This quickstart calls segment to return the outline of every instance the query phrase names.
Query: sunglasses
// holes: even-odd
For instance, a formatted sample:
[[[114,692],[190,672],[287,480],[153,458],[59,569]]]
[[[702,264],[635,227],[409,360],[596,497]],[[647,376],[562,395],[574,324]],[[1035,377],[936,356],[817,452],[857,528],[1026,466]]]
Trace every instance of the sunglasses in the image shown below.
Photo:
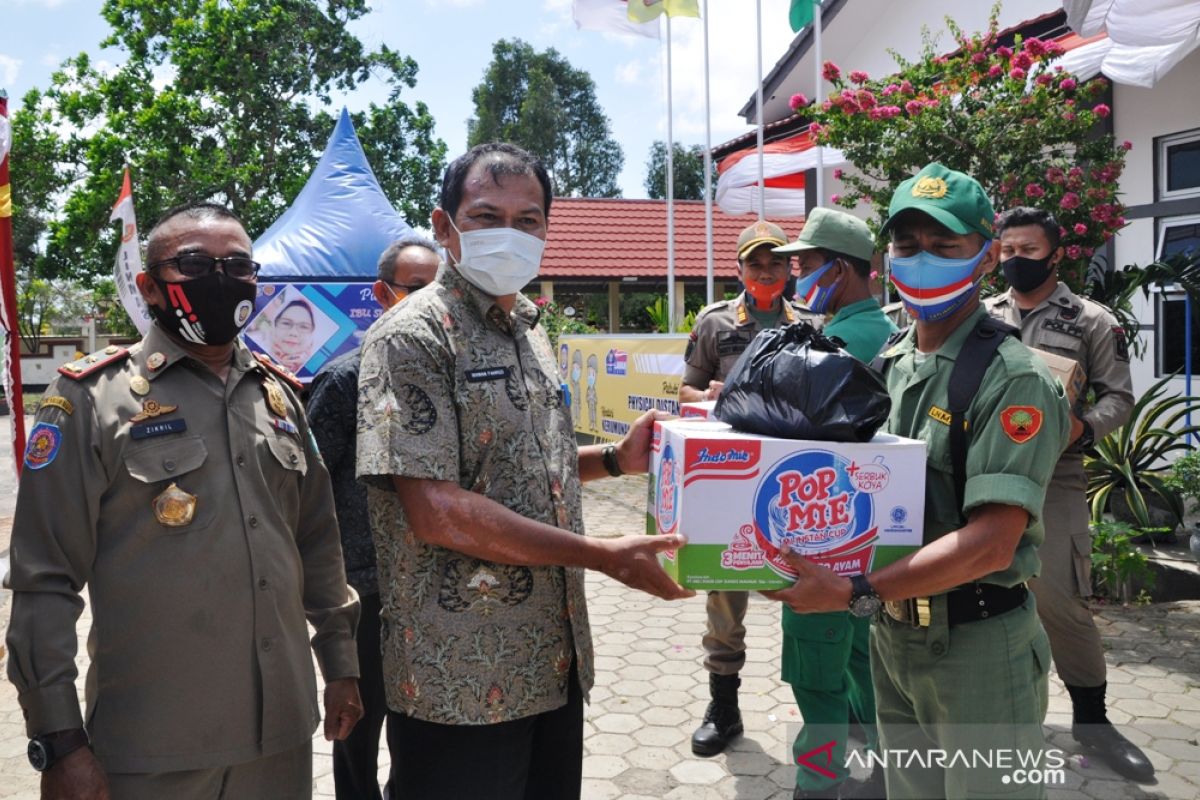
[[[162,260],[151,265],[150,269],[160,268],[169,265],[174,265],[181,274],[188,278],[198,278],[210,275],[219,265],[228,277],[239,280],[248,281],[255,279],[262,265],[246,256],[216,257],[200,254],[186,254]]]

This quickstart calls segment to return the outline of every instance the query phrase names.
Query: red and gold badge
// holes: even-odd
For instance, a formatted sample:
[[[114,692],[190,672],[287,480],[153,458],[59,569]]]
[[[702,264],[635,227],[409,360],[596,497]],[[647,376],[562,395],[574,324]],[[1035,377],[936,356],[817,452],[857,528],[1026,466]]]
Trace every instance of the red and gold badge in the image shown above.
[[[1000,413],[1001,424],[1007,436],[1018,444],[1022,444],[1033,438],[1040,430],[1043,420],[1043,414],[1040,409],[1030,406],[1009,406]]]

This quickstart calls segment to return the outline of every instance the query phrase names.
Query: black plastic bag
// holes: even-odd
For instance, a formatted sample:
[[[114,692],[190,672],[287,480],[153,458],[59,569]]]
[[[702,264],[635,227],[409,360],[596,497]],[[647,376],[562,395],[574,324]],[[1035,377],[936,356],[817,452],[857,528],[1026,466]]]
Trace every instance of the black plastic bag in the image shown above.
[[[891,402],[882,379],[870,367],[838,347],[838,342],[827,338],[806,321],[760,332],[739,358],[726,379],[712,415],[738,430],[781,438],[852,442],[868,442],[889,416]]]

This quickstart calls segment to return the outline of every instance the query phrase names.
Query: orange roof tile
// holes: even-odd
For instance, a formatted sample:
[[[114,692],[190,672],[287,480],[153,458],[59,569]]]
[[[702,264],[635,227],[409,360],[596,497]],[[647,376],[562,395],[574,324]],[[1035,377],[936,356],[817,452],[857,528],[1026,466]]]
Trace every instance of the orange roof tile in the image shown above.
[[[667,272],[666,205],[664,200],[584,198],[555,198],[551,208],[549,229],[539,279],[563,279],[618,280],[625,277],[654,278],[665,281]],[[677,279],[702,279],[706,275],[704,202],[676,200],[675,205],[675,274]],[[736,240],[741,231],[758,219],[755,215],[730,216],[714,206],[714,273],[717,279],[736,280]],[[793,241],[803,226],[803,218],[770,220],[782,227]]]

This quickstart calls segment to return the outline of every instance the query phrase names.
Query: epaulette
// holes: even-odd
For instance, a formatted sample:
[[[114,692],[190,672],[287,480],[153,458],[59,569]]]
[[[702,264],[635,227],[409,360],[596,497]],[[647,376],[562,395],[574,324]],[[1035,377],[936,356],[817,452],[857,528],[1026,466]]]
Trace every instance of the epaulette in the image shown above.
[[[108,365],[122,361],[131,354],[127,348],[111,345],[104,349],[62,365],[58,369],[59,373],[71,379],[78,380]]]
[[[255,356],[258,361],[271,372],[281,378],[295,390],[300,391],[304,388],[304,384],[291,372],[281,365],[273,361],[270,357],[265,354],[260,352],[256,352]]]

